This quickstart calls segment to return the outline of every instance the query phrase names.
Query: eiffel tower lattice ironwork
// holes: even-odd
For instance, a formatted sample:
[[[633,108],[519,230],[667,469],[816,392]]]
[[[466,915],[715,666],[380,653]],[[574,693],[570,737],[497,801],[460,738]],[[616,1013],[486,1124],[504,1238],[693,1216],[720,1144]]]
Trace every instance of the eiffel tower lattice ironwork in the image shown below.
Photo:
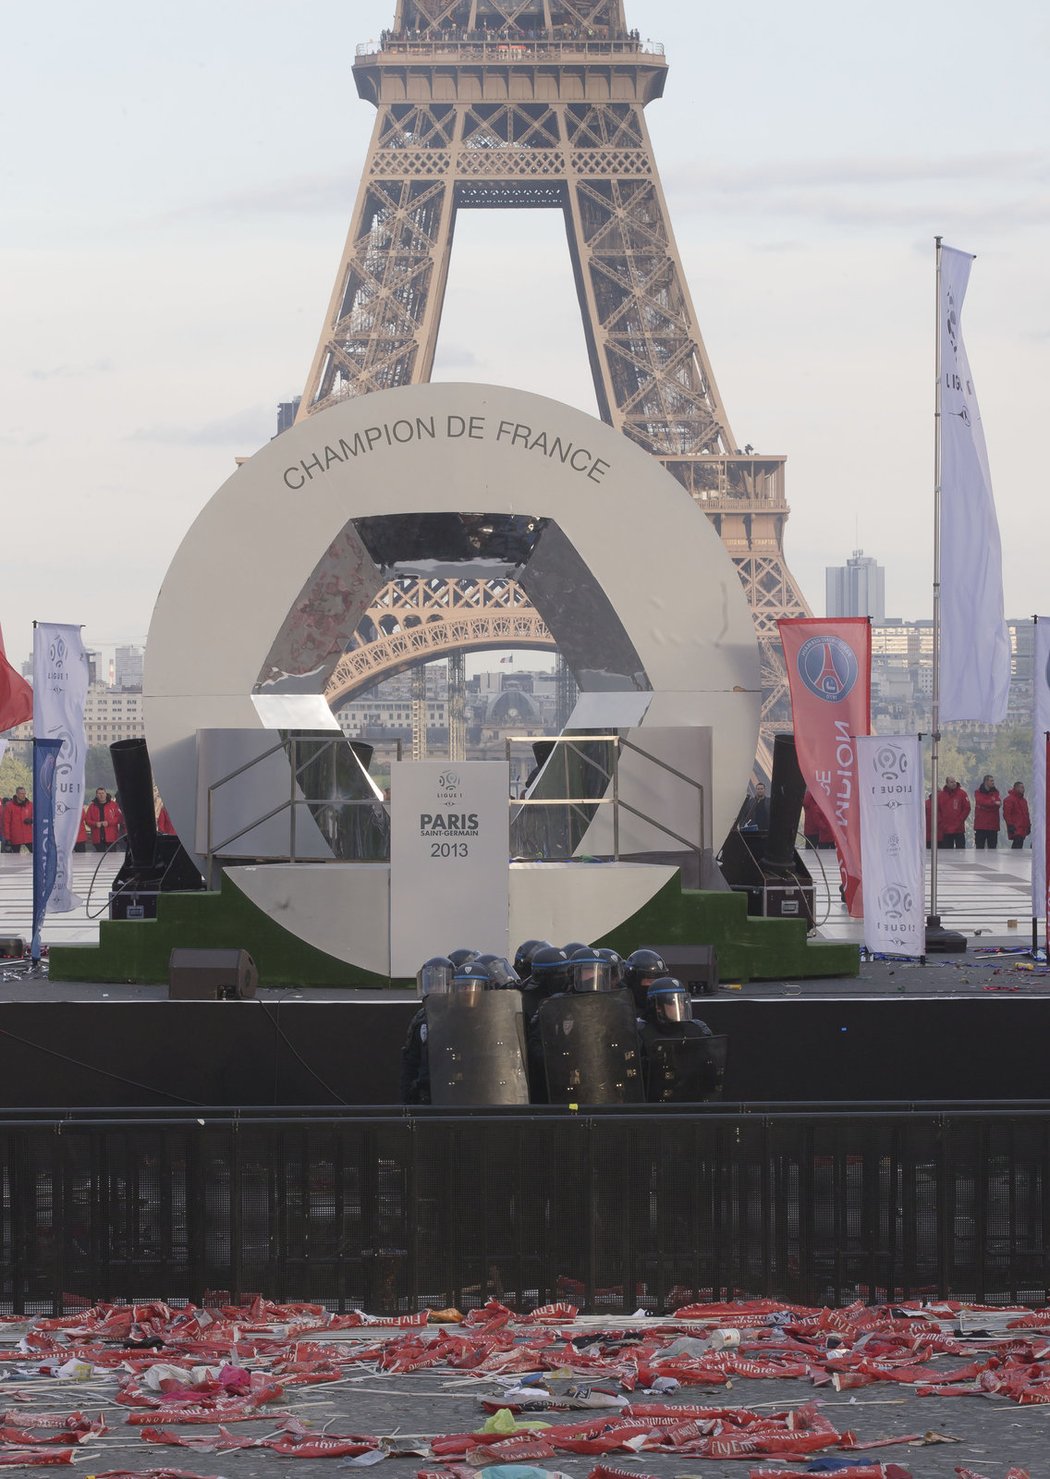
[[[784,559],[784,458],[738,450],[705,349],[679,257],[644,116],[645,105],[663,92],[667,67],[662,48],[626,28],[623,0],[398,0],[393,28],[357,51],[353,72],[359,96],[377,106],[377,117],[331,304],[299,410],[300,419],[348,397],[431,379],[457,213],[468,208],[558,208],[563,214],[601,418],[661,460],[711,519],[739,570],[762,646],[765,693],[761,758],[768,754],[769,734],[787,720],[786,685],[776,628],[777,617],[809,613]],[[377,645],[373,666],[359,646],[352,674],[335,674],[328,693],[343,696],[397,666]],[[404,580],[377,605],[406,597]]]

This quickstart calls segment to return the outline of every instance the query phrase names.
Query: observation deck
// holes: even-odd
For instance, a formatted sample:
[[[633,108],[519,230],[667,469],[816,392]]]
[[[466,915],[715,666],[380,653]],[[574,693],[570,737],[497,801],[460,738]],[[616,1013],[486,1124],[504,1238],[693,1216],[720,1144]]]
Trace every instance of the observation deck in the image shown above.
[[[667,69],[663,44],[648,39],[541,35],[502,37],[472,33],[440,39],[391,32],[357,46],[352,70],[360,97],[378,106],[382,101],[448,101],[510,99],[517,101],[563,101],[600,99],[645,104],[663,94]]]

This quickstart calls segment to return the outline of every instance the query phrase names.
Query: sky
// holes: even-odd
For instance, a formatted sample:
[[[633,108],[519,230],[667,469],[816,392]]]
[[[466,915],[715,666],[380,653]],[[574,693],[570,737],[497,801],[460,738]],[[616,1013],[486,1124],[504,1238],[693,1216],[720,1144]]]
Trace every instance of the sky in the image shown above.
[[[326,312],[375,115],[352,85],[353,51],[391,23],[395,0],[315,0],[307,7],[267,0],[54,0],[46,6],[5,6],[0,110],[0,470],[0,623],[12,661],[29,655],[33,619],[82,623],[89,647],[145,641],[156,593],[182,535],[235,465],[273,435],[277,403],[301,393]],[[665,96],[646,109],[653,145],[700,327],[738,444],[787,457],[787,561],[817,615],[824,612],[824,570],[860,548],[885,564],[888,615],[928,617],[931,605],[935,286],[933,237],[976,254],[962,324],[985,426],[1005,554],[1007,616],[1047,610],[1046,401],[1050,386],[1050,10],[1039,2],[891,0],[870,8],[827,0],[738,0],[728,7],[683,0],[627,0],[628,24],[666,47],[670,68]],[[474,211],[460,212],[434,378],[508,383],[596,411],[560,214]],[[659,578],[659,551],[646,551],[645,578]]]

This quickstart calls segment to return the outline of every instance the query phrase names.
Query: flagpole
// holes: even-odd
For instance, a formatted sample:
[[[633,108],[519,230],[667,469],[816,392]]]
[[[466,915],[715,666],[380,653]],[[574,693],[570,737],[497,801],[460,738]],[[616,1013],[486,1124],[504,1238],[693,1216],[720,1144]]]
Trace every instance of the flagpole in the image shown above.
[[[1038,922],[1039,914],[1034,892],[1034,886],[1036,859],[1036,830],[1032,828],[1032,867],[1033,883],[1031,905],[1032,909],[1031,932],[1031,953],[1034,961],[1038,956]],[[1044,900],[1045,902],[1046,856],[1045,850],[1047,801],[1045,786],[1045,779],[1050,767],[1047,763],[1047,757],[1050,753],[1050,734],[1045,734],[1043,778],[1043,818],[1036,817],[1035,827],[1042,826],[1042,843],[1044,850]],[[1033,681],[1033,754],[1035,754],[1035,742],[1038,731],[1034,728],[1037,722],[1035,685]],[[1033,656],[1038,649],[1038,615],[1033,615]],[[1032,789],[1034,802],[1036,788],[1036,776],[1033,772],[1033,784]],[[1045,923],[1045,933],[1050,933],[1050,916]],[[1047,959],[1050,960],[1050,940],[1048,940]]]
[[[937,894],[938,878],[937,822],[938,794],[940,695],[940,536],[941,514],[941,399],[942,377],[941,326],[941,256],[942,238],[938,235],[935,239],[936,253],[936,275],[935,351],[936,381],[934,423],[935,436],[934,457],[934,530],[932,612],[933,619],[932,642],[931,745],[931,826],[930,911],[927,923],[928,928],[938,929],[940,925]]]

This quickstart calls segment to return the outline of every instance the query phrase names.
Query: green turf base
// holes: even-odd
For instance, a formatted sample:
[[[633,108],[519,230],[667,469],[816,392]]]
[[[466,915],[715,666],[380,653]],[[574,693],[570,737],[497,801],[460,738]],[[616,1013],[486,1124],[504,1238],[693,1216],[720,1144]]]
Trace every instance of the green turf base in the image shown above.
[[[246,949],[256,962],[261,984],[375,989],[410,985],[351,966],[301,941],[265,914],[226,876],[219,891],[206,893],[170,893],[159,896],[157,920],[102,921],[98,946],[54,946],[49,953],[50,979],[123,983],[167,983],[170,951],[177,947]],[[859,973],[859,953],[857,945],[808,940],[804,920],[750,918],[746,911],[746,897],[741,893],[683,890],[677,874],[638,912],[598,942],[627,954],[642,945],[710,944],[717,950],[722,981],[849,976]]]

